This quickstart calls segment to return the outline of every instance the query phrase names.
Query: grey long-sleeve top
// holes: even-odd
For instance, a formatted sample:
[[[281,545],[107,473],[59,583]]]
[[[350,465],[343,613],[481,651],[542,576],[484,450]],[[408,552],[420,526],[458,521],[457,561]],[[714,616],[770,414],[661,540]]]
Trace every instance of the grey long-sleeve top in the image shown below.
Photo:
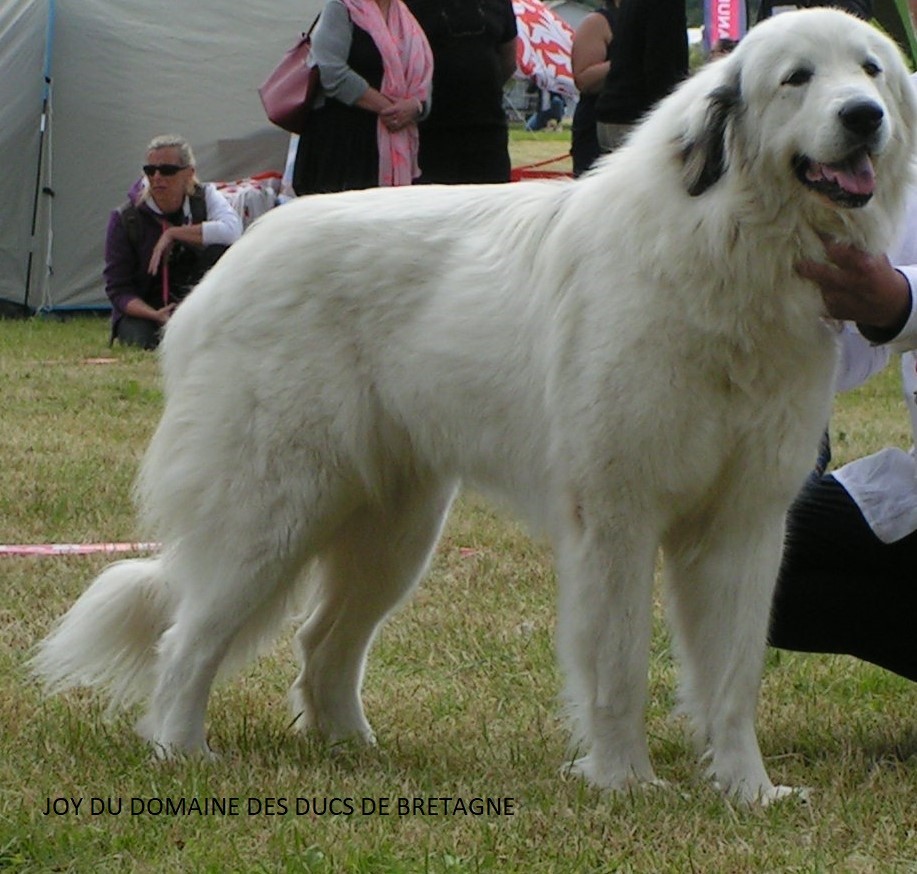
[[[354,104],[370,87],[368,82],[348,65],[347,61],[352,43],[353,25],[346,7],[341,0],[327,0],[317,24],[312,34],[311,60],[319,69],[323,93],[319,94],[316,106],[323,105],[325,95],[332,97],[348,105]]]
[[[355,72],[347,63],[352,42],[353,25],[347,8],[341,0],[327,0],[317,24],[312,34],[311,62],[319,68],[322,90],[316,99],[315,108],[322,106],[326,95],[334,98],[347,105],[353,105],[370,87],[366,79]],[[422,101],[422,111],[418,120],[422,120],[429,115],[431,101],[429,97],[426,101]]]

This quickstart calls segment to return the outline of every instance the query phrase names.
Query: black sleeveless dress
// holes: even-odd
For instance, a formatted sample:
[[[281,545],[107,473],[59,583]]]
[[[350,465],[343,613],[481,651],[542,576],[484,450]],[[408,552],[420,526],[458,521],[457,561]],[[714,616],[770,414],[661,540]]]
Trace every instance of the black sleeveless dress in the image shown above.
[[[293,171],[293,189],[299,195],[378,187],[379,161],[377,132],[378,116],[374,113],[326,96],[324,105],[310,113],[305,130],[300,139]],[[373,40],[367,32],[355,25],[347,64],[374,88],[380,89],[383,75],[382,58]]]

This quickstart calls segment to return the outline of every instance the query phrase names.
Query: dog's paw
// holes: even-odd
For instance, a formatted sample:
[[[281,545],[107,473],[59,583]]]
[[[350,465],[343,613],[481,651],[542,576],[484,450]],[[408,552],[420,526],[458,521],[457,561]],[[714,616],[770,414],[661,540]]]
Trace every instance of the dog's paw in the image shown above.
[[[188,747],[152,740],[151,744],[153,756],[156,761],[165,763],[179,761],[186,759],[195,759],[210,762],[219,760],[220,756],[206,742],[201,746]]]
[[[332,729],[318,724],[308,711],[301,710],[295,713],[289,725],[291,729],[304,736],[313,738],[330,750],[331,754],[335,755],[339,749],[370,747],[376,746],[377,742],[375,734],[369,724],[364,721],[356,726],[337,726]]]
[[[770,791],[761,793],[758,802],[762,806],[767,806],[774,803],[788,799],[795,799],[804,804],[808,804],[812,790],[808,787],[794,787],[778,785],[771,787]]]
[[[355,747],[376,745],[376,737],[371,726],[362,714],[362,709],[358,706],[342,711],[316,707],[313,695],[304,693],[302,685],[291,688],[289,699],[293,715],[289,725],[292,730],[305,736],[314,736],[333,752],[335,747],[342,745]]]
[[[333,757],[340,757],[368,749],[371,749],[377,746],[377,742],[375,734],[371,730],[367,733],[352,734],[335,740],[330,740],[326,741],[326,747],[329,753]]]
[[[765,807],[778,802],[794,799],[805,805],[810,801],[811,789],[807,787],[794,787],[779,785],[771,785],[761,786],[754,790],[750,790],[746,785],[732,791],[724,790],[722,785],[714,780],[713,787],[740,803],[751,807],[756,806]]]
[[[669,783],[656,777],[651,768],[643,768],[639,770],[632,768],[619,770],[598,766],[592,756],[587,755],[566,763],[560,771],[563,779],[582,779],[590,785],[603,790],[615,792],[626,792],[635,788],[656,788],[667,789],[671,787]]]
[[[154,719],[148,713],[135,724],[135,732],[151,746],[156,760],[164,762],[187,757],[191,757],[207,760],[214,760],[220,758],[211,748],[202,733],[190,736],[166,737],[159,730]]]

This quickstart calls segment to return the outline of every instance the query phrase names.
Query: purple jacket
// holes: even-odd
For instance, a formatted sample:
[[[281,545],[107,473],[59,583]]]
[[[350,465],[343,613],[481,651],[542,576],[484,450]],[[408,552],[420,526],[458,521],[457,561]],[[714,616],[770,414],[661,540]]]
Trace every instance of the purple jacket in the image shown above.
[[[161,288],[162,280],[160,275],[150,276],[147,270],[153,250],[162,233],[161,219],[143,203],[138,207],[140,235],[136,246],[130,241],[122,219],[120,209],[113,210],[108,221],[105,245],[105,265],[103,273],[106,293],[112,303],[112,320],[115,325],[123,315],[123,308],[130,299],[141,298],[157,308],[163,306]],[[128,200],[135,205],[141,189],[141,183],[137,182],[128,194]]]

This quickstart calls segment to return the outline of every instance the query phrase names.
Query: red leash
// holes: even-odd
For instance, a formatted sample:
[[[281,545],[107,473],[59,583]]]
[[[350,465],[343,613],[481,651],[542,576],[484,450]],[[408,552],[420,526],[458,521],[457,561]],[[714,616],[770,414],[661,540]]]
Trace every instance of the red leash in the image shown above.
[[[162,294],[164,307],[169,304],[169,281],[168,258],[168,252],[162,259],[160,270],[162,283]],[[163,234],[171,226],[164,221],[162,223]]]

